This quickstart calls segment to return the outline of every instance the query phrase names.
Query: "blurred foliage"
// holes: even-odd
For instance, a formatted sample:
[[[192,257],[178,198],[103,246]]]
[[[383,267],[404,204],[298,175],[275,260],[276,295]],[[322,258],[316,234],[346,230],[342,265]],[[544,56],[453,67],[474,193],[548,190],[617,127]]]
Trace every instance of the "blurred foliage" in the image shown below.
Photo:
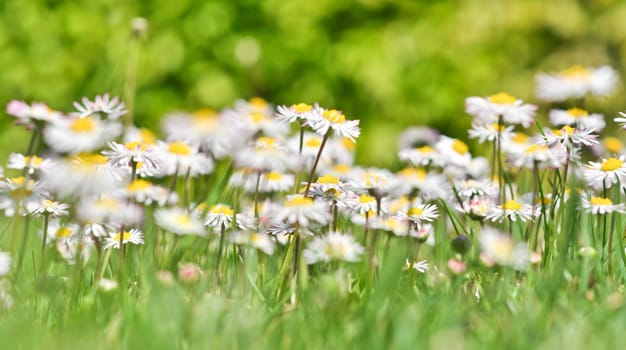
[[[464,138],[470,119],[464,112],[464,97],[474,95],[486,95],[503,90],[526,99],[533,99],[534,75],[539,71],[559,70],[574,64],[593,65],[609,64],[624,74],[626,49],[626,3],[622,0],[465,0],[461,1],[303,0],[232,1],[226,0],[81,0],[2,0],[0,4],[0,103],[4,105],[13,98],[46,102],[54,108],[69,110],[73,100],[102,93],[123,94],[127,71],[132,19],[140,15],[149,21],[149,29],[141,41],[135,112],[138,124],[156,126],[160,117],[167,111],[205,107],[222,108],[230,105],[237,99],[261,96],[277,104],[319,101],[323,106],[341,108],[349,117],[363,120],[364,136],[359,146],[359,159],[371,164],[388,165],[395,160],[396,136],[407,125],[426,124],[438,128],[445,133]],[[592,101],[590,108],[613,116],[626,106],[622,89],[616,95],[603,101]],[[4,118],[0,135],[1,140],[16,139],[6,135],[16,130],[6,127],[11,120]]]

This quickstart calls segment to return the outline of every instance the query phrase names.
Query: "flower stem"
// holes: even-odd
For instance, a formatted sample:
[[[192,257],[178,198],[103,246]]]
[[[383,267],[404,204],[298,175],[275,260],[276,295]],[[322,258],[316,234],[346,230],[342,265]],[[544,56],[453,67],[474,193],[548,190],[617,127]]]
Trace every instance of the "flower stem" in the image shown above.
[[[309,190],[317,167],[323,150],[326,143],[330,135],[330,129],[324,136],[321,143],[320,147],[311,170],[307,184],[304,194],[304,196],[308,196]]]

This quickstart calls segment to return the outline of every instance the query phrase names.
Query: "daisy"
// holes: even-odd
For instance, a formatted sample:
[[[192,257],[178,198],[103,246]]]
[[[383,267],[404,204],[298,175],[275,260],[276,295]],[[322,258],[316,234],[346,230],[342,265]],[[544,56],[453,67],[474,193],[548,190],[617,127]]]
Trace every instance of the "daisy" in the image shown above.
[[[319,109],[320,107],[315,103],[315,107],[304,103],[300,103],[289,106],[278,106],[275,115],[278,120],[285,121],[291,123],[298,121],[304,126],[308,121],[309,116],[311,115],[314,108]]]
[[[614,158],[602,159],[602,162],[589,162],[583,170],[583,174],[587,182],[592,186],[597,188],[606,187],[608,188],[617,183],[626,176],[626,164],[624,164],[624,156],[620,156],[619,158]]]
[[[290,190],[294,184],[294,176],[287,173],[283,173],[275,171],[271,171],[262,175],[260,182],[259,190],[262,192],[282,192]]]
[[[506,124],[519,124],[526,128],[534,122],[534,117],[537,106],[525,103],[521,100],[506,93],[502,92],[486,97],[470,97],[465,100],[466,112],[476,118],[475,121],[479,124],[490,124],[497,123],[500,116]]]
[[[167,204],[176,204],[178,200],[178,194],[174,192],[171,192],[167,189],[161,186],[156,185],[146,180],[140,179],[136,179],[127,186],[124,194],[138,203],[142,203],[146,205],[151,205],[152,203],[156,203],[161,206]]]
[[[492,181],[486,180],[467,180],[465,181],[455,181],[455,185],[456,191],[459,197],[463,199],[471,199],[475,197],[491,197],[497,195],[497,189]]]
[[[423,166],[438,165],[442,163],[442,158],[440,155],[433,147],[427,145],[420,147],[408,149],[401,149],[399,152],[399,156],[400,160],[409,162],[412,166]]]
[[[409,221],[414,223],[431,222],[439,217],[437,206],[432,204],[415,204],[406,210],[402,210],[397,213],[397,217],[403,219],[409,220]]]
[[[235,162],[237,166],[250,168],[261,171],[277,171],[282,172],[297,168],[299,164],[298,158],[283,144],[282,140],[264,136],[256,139],[253,145],[240,149],[234,156]]]
[[[32,125],[44,122],[48,123],[53,122],[61,118],[62,114],[49,108],[46,104],[35,102],[30,105],[23,101],[13,100],[8,103],[6,109],[6,113],[16,118],[16,124],[21,125],[32,126]]]
[[[41,202],[47,195],[42,184],[40,182],[22,177],[17,177],[15,178],[8,178],[4,181],[0,181],[0,210],[4,210],[6,216],[14,216],[15,214],[24,215],[31,212],[40,206]]]
[[[615,137],[606,137],[602,139],[602,144],[603,152],[606,153],[616,154],[623,153],[624,151],[624,146],[623,142],[619,139]]]
[[[579,129],[565,125],[561,129],[553,130],[546,130],[543,143],[544,143],[550,146],[556,144],[572,144],[576,146],[582,145],[587,146],[598,145],[597,136],[594,129]]]
[[[500,265],[507,266],[512,266],[515,270],[523,271],[527,268],[530,258],[530,253],[527,247],[522,243],[515,243],[511,237],[494,229],[489,227],[484,227],[479,236],[479,241],[483,252],[486,256],[487,260],[491,260]],[[483,258],[481,254],[481,259]]]
[[[151,159],[155,160],[159,159],[157,173],[162,176],[176,174],[179,176],[190,176],[194,177],[200,175],[205,175],[211,173],[214,168],[214,163],[210,158],[203,154],[199,153],[197,148],[181,141],[174,141],[166,143],[159,141],[155,149]]]
[[[328,110],[326,109],[321,109],[317,110],[314,110],[309,120],[309,123],[315,132],[324,137],[332,128],[336,136],[339,136],[347,138],[354,142],[360,135],[359,120],[347,120],[344,114],[340,111],[333,109]]]
[[[412,263],[407,259],[406,258],[405,265],[405,269],[413,269],[421,273],[425,273],[430,269],[429,264],[427,260],[422,260],[418,262]]]
[[[489,197],[475,197],[475,198],[468,200],[462,202],[462,205],[457,206],[456,209],[460,212],[467,214],[471,219],[479,221],[483,221],[495,206],[494,201]]]
[[[35,170],[40,170],[47,167],[51,165],[52,161],[48,159],[44,159],[36,155],[26,156],[22,154],[18,153],[11,153],[9,156],[9,161],[7,167],[11,169],[16,169],[20,170],[27,169],[29,174],[34,174]]]
[[[356,242],[353,236],[348,235],[335,232],[331,232],[327,235],[322,237],[315,237],[314,239],[303,252],[303,256],[308,264],[314,264],[320,262],[327,262],[333,260],[337,260],[351,262],[357,262],[365,250],[361,245]]]
[[[105,119],[111,119],[115,120],[126,114],[125,104],[119,100],[117,96],[112,99],[111,100],[108,93],[103,95],[99,95],[95,97],[94,101],[91,101],[84,96],[82,100],[82,104],[78,102],[74,102],[73,105],[78,111],[72,114],[79,118],[83,118],[97,114],[104,115]]]
[[[408,149],[415,148],[421,146],[434,144],[439,140],[440,134],[438,130],[428,127],[409,127],[402,132],[399,138],[399,149]]]
[[[239,245],[245,245],[250,246],[261,251],[267,255],[272,255],[274,251],[275,247],[275,242],[270,235],[264,233],[260,233],[243,231],[237,231],[232,233],[231,240],[232,242]]]
[[[481,124],[477,123],[472,123],[472,127],[468,130],[469,138],[478,138],[478,143],[483,143],[486,141],[493,142],[499,137],[501,137],[502,142],[507,142],[511,138],[513,134],[512,132],[514,128],[513,126],[500,126],[496,123]]]
[[[101,147],[109,140],[115,138],[120,135],[122,128],[119,123],[108,121],[104,121],[95,115],[82,118],[61,118],[47,125],[43,133],[45,142],[55,151],[59,153],[69,153],[73,154],[81,152],[89,152]]]
[[[626,130],[626,112],[619,112],[619,113],[621,117],[614,118],[614,121],[621,124],[620,127],[625,130]]]
[[[54,219],[50,221],[48,228],[48,233],[46,244],[50,244],[52,241],[59,240],[65,240],[78,235],[80,231],[79,225],[73,223],[62,225],[60,219]],[[43,231],[44,230],[40,231],[40,235],[43,240]]]
[[[284,221],[289,224],[293,225],[297,225],[301,227],[305,227],[312,223],[316,223],[324,225],[328,223],[330,219],[329,209],[325,202],[298,195],[293,196],[289,196],[282,206],[276,209],[273,216],[273,222],[280,222]]]
[[[626,208],[623,203],[615,204],[608,198],[592,196],[588,197],[583,195],[581,198],[582,208],[588,213],[595,215],[600,215],[609,214],[614,212],[621,213],[626,213]]]
[[[355,211],[362,215],[367,214],[371,217],[375,215],[377,210],[377,203],[376,198],[367,194],[361,194],[359,197],[359,201],[355,208]],[[384,211],[381,205],[381,213],[386,213],[386,208]]]
[[[446,136],[442,136],[435,146],[435,147],[441,158],[444,163],[450,165],[462,168],[464,168],[468,166],[471,160],[471,155],[468,147],[465,143],[458,139],[450,138]]]
[[[579,108],[571,108],[566,110],[556,109],[551,110],[549,114],[550,123],[554,125],[564,125],[575,126],[581,129],[594,129],[598,132],[602,131],[606,125],[603,114],[594,113],[590,114],[586,110]]]
[[[546,101],[563,101],[572,98],[582,98],[589,94],[600,96],[606,96],[613,92],[618,82],[618,76],[616,71],[608,66],[603,66],[596,68],[590,68],[576,65],[558,73],[540,74],[536,75],[536,81],[537,85],[536,92],[537,97]]]
[[[78,260],[85,264],[89,261],[91,255],[95,248],[95,244],[93,238],[90,236],[76,235],[72,235],[64,239],[60,239],[56,240],[56,248],[60,255],[70,264],[75,264]]]
[[[180,235],[197,235],[204,236],[206,233],[204,225],[198,216],[193,214],[188,213],[185,209],[177,207],[172,208],[164,208],[156,210],[154,214],[156,224],[169,232]]]
[[[49,216],[54,217],[67,216],[68,212],[67,210],[70,206],[67,204],[61,203],[56,201],[52,201],[48,199],[42,199],[39,205],[34,208],[30,213],[39,216]]]
[[[287,146],[293,154],[299,153],[300,156],[304,164],[307,168],[311,168],[322,144],[322,137],[315,133],[309,132],[305,132],[303,136],[303,143],[301,153],[300,150],[300,136],[295,136],[289,139]],[[333,160],[330,153],[326,147],[324,152],[322,153],[319,162],[319,167],[324,168],[333,165]]]
[[[123,166],[128,167],[133,164],[142,163],[143,165],[147,165],[153,169],[158,169],[157,161],[157,157],[154,153],[153,148],[146,144],[138,142],[126,142],[125,145],[110,141],[107,143],[110,149],[111,150],[102,151],[102,154],[108,158],[110,164],[114,167],[121,167]]]
[[[105,238],[104,247],[102,248],[107,249],[111,247],[116,249],[120,249],[120,239],[123,245],[130,243],[137,245],[144,244],[144,233],[137,229],[131,229],[130,231],[116,232],[110,232],[108,237]]]
[[[535,208],[528,204],[519,202],[515,200],[509,200],[502,204],[497,206],[489,211],[485,218],[493,222],[497,221],[502,222],[506,218],[512,221],[517,221],[518,219],[523,222],[526,222],[532,220],[540,214],[539,208]]]
[[[226,228],[230,228],[231,224],[233,221],[235,214],[233,209],[229,206],[225,204],[215,204],[208,210],[204,224],[207,226],[210,226],[216,229],[220,229],[223,225]]]
[[[326,175],[319,177],[317,181],[311,184],[308,194],[305,194],[317,198],[329,200],[335,200],[339,197],[346,192],[346,183],[342,181],[338,178],[332,175]]]
[[[507,161],[517,167],[525,167],[531,169],[536,165],[540,168],[559,168],[567,161],[567,149],[555,143],[555,147],[550,147],[540,144],[531,144],[529,143],[524,146],[512,147],[507,148],[507,153],[506,155]]]
[[[79,221],[88,223],[93,222],[115,224],[140,224],[143,220],[143,209],[135,204],[129,202],[124,199],[105,194],[96,196],[83,197],[75,207],[76,217]]]
[[[124,134],[123,139],[125,143],[129,143],[134,142],[141,144],[146,144],[144,145],[152,146],[156,145],[157,139],[154,133],[148,129],[144,128],[138,128],[134,126],[129,126],[124,130]]]

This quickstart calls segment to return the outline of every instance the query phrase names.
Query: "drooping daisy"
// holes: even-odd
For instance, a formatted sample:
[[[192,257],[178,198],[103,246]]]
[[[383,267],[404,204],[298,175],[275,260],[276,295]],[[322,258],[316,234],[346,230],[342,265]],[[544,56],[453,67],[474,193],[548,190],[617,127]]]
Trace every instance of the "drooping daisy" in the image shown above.
[[[510,236],[500,232],[498,230],[488,227],[484,227],[480,233],[479,238],[480,243],[483,253],[490,259],[496,263],[503,266],[510,266],[517,270],[523,271],[526,270],[530,260],[530,253],[526,245],[522,243],[516,243]]]
[[[73,154],[83,152],[91,152],[102,146],[109,140],[113,139],[121,134],[122,128],[119,123],[111,121],[104,121],[95,115],[82,118],[61,118],[52,122],[45,128],[43,133],[45,142],[56,152]]]
[[[276,208],[273,218],[273,222],[280,222],[284,221],[292,225],[297,225],[301,227],[307,226],[311,223],[315,223],[324,225],[328,223],[330,219],[329,209],[326,203],[322,201],[298,195],[293,196],[289,196],[282,207]]]
[[[307,248],[303,252],[303,256],[308,264],[314,264],[320,262],[327,262],[333,260],[337,260],[351,262],[357,262],[361,254],[363,254],[365,250],[361,245],[356,242],[353,236],[336,232],[331,232],[327,235],[322,237],[315,237],[312,242],[308,244]]]
[[[207,156],[198,152],[198,149],[182,141],[173,141],[168,143],[158,142],[154,152],[154,156],[158,160],[158,174],[163,176],[176,174],[181,177],[188,175],[194,177],[200,175],[210,174],[214,168],[213,161]]]
[[[126,231],[110,232],[108,237],[105,238],[104,247],[102,248],[107,249],[111,247],[118,249],[120,248],[120,239],[123,245],[131,243],[137,245],[144,244],[144,233],[137,229],[131,229],[130,231]]]
[[[85,97],[82,98],[82,104],[78,102],[74,102],[73,105],[78,112],[72,114],[79,118],[83,118],[97,114],[106,119],[116,120],[127,113],[124,102],[121,102],[117,96],[111,99],[108,93],[96,96],[94,100],[91,101]]]
[[[501,138],[502,142],[506,142],[513,136],[512,132],[514,128],[513,126],[500,126],[496,123],[480,124],[476,123],[472,123],[472,127],[468,130],[469,138],[478,138],[478,143],[484,143],[485,141],[494,142],[499,137]]]
[[[604,186],[608,188],[617,183],[623,180],[626,175],[626,165],[624,162],[624,156],[620,156],[619,158],[610,158],[604,159],[600,162],[590,162],[584,167],[583,174],[589,185],[597,188],[601,188]]]
[[[585,211],[594,215],[600,215],[609,214],[614,212],[621,213],[626,213],[626,208],[623,203],[614,204],[611,199],[603,197],[589,196],[581,196],[582,207]]]
[[[321,109],[318,111],[313,109],[309,122],[314,131],[323,136],[327,134],[329,130],[333,129],[334,135],[347,138],[354,142],[360,135],[359,120],[347,120],[344,114],[340,111],[333,109]]]
[[[540,214],[539,208],[535,208],[528,204],[514,200],[507,200],[504,204],[498,205],[487,213],[486,219],[491,220],[493,222],[499,221],[500,222],[506,219],[513,221],[519,220],[525,222],[532,220]]]
[[[563,101],[572,98],[581,98],[589,94],[600,96],[605,96],[611,94],[614,90],[618,81],[618,76],[616,71],[608,66],[603,66],[596,68],[590,68],[577,65],[569,68],[558,73],[540,74],[536,75],[536,94],[538,98],[547,101]]]
[[[35,170],[39,170],[47,167],[52,164],[52,160],[42,158],[36,155],[26,156],[22,154],[18,153],[11,153],[9,156],[9,161],[7,167],[11,169],[16,169],[20,170],[27,169],[29,174],[34,174]]]
[[[566,110],[556,109],[550,111],[549,116],[551,125],[564,125],[575,126],[581,129],[593,129],[598,132],[602,131],[606,125],[603,114],[593,113],[591,114],[586,110],[579,108],[571,108]]]
[[[525,103],[521,100],[506,93],[502,92],[486,97],[470,97],[466,99],[465,104],[467,113],[475,117],[475,122],[479,124],[490,124],[497,123],[499,117],[502,117],[504,123],[510,124],[521,125],[526,128],[534,122],[534,117],[537,106]]]
[[[169,232],[180,235],[198,235],[202,236],[206,234],[205,228],[200,218],[196,215],[192,213],[188,213],[185,209],[177,207],[172,208],[162,208],[157,210],[154,215],[155,217],[156,224]]]

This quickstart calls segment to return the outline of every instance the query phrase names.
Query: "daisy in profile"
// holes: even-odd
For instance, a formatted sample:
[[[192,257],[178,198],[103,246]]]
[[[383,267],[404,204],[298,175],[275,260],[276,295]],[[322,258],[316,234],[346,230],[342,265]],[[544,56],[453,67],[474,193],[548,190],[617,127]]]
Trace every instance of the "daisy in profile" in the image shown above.
[[[432,204],[414,204],[406,210],[402,210],[397,213],[397,217],[403,219],[407,220],[414,223],[431,222],[439,217],[437,206]]]
[[[47,199],[42,199],[38,205],[33,205],[33,208],[30,213],[39,216],[44,216],[59,217],[68,215],[68,210],[70,206],[68,204],[57,202],[59,201],[54,201]]]
[[[231,241],[236,244],[248,246],[252,247],[261,251],[267,255],[273,255],[275,248],[275,242],[270,235],[263,233],[244,231],[237,231],[232,233],[231,237]]]
[[[545,131],[544,139],[543,143],[549,146],[560,144],[579,146],[591,146],[599,144],[597,140],[597,136],[594,129],[582,129],[574,128],[566,125],[559,129],[553,130],[549,129]]]
[[[47,123],[53,122],[63,117],[62,114],[49,108],[46,104],[37,102],[35,102],[30,105],[23,101],[13,100],[9,102],[6,108],[6,113],[16,118],[16,124],[31,127],[36,124]]]
[[[435,146],[435,147],[441,158],[445,164],[462,168],[466,168],[471,161],[471,155],[469,152],[469,147],[465,143],[458,139],[450,138],[446,136],[442,136]]]
[[[13,178],[7,178],[3,181],[0,181],[0,210],[4,210],[6,216],[13,216],[16,214],[25,215],[40,207],[41,201],[47,197],[47,192],[44,191],[44,186],[39,182],[32,179],[27,179],[23,177],[17,177]]]
[[[205,228],[200,218],[196,215],[192,213],[188,213],[185,209],[177,207],[171,208],[164,208],[156,210],[154,215],[156,224],[169,232],[179,235],[197,235],[204,236],[206,233]]]
[[[529,143],[524,146],[518,145],[518,147],[511,147],[507,149],[507,161],[517,167],[523,167],[531,169],[536,165],[540,168],[559,168],[566,162],[567,156],[566,148],[559,144],[555,144],[555,147],[549,147],[544,144],[534,143]]]
[[[79,118],[83,118],[97,114],[106,119],[110,119],[115,120],[126,114],[125,104],[116,96],[111,99],[108,93],[96,96],[93,102],[85,97],[82,98],[82,104],[78,102],[74,102],[73,105],[77,111],[73,115]]]
[[[484,124],[473,123],[471,129],[468,130],[469,138],[477,138],[479,143],[484,143],[485,141],[494,142],[499,137],[501,137],[502,142],[508,142],[513,135],[514,126],[500,126],[496,123],[492,123]]]
[[[313,110],[308,123],[309,123],[315,132],[324,137],[331,129],[336,136],[344,137],[349,139],[354,142],[360,135],[359,120],[347,120],[344,114],[340,111],[333,109],[321,109],[317,110]]]
[[[313,240],[303,252],[303,256],[308,264],[313,264],[321,262],[326,262],[334,260],[353,262],[357,262],[365,250],[361,245],[356,242],[353,236],[336,232],[331,232],[327,235],[322,237],[315,237]]]
[[[9,161],[7,167],[11,169],[15,169],[20,170],[28,169],[28,173],[32,175],[36,170],[40,170],[49,166],[52,164],[52,160],[42,158],[36,155],[26,156],[22,154],[18,153],[11,153],[9,156]]]
[[[531,205],[513,200],[509,200],[504,203],[493,208],[487,213],[486,218],[488,220],[501,222],[505,219],[508,219],[514,222],[518,220],[522,222],[531,221],[540,214],[539,208],[534,208]]]
[[[601,131],[605,128],[606,124],[604,120],[604,116],[602,114],[594,113],[591,114],[586,110],[579,108],[571,108],[566,110],[556,109],[551,110],[549,114],[550,123],[554,125],[563,125],[574,126],[581,129],[593,129],[597,132]]]
[[[602,66],[597,68],[593,68],[576,65],[557,73],[539,74],[536,77],[536,94],[538,98],[547,101],[564,101],[571,98],[583,98],[588,94],[600,96],[605,96],[610,94],[614,91],[619,79],[616,71],[608,66]]]
[[[114,167],[130,167],[131,165],[140,163],[151,168],[156,170],[158,168],[157,157],[154,153],[153,147],[147,144],[136,142],[127,142],[124,144],[120,144],[109,140],[108,145],[110,149],[102,151],[102,154],[108,158],[109,163]]]
[[[47,125],[43,133],[46,144],[55,151],[59,153],[67,153],[74,154],[82,152],[89,152],[101,147],[109,140],[119,136],[122,130],[121,125],[115,122],[103,121],[98,117],[94,116],[80,118],[60,118]]]
[[[522,125],[525,128],[530,126],[534,121],[534,117],[537,106],[525,103],[521,100],[506,93],[502,92],[486,97],[468,97],[465,101],[466,112],[474,117],[477,124],[490,124],[497,123],[499,117],[502,117],[503,121],[508,124]]]
[[[590,162],[583,168],[583,174],[588,184],[593,187],[598,188],[606,187],[608,188],[617,183],[623,180],[626,175],[626,164],[624,164],[624,156],[620,156],[619,158],[610,158],[604,159],[600,162]]]
[[[418,262],[412,263],[407,259],[406,258],[405,264],[405,268],[406,270],[411,269],[413,269],[421,273],[425,273],[430,269],[429,264],[427,260],[422,260]]]
[[[130,231],[126,231],[110,232],[108,237],[105,238],[104,247],[102,248],[107,249],[112,247],[115,249],[120,249],[120,240],[123,245],[130,244],[128,243],[137,245],[144,244],[144,233],[137,229],[131,229]]]
[[[402,149],[399,152],[399,159],[407,162],[416,167],[422,166],[439,165],[442,163],[442,159],[439,153],[432,147],[428,145],[423,146],[414,148]]]
[[[494,197],[497,193],[497,189],[492,181],[484,180],[477,180],[469,179],[471,180],[459,181],[455,181],[455,187],[458,195],[463,199],[471,199],[475,197]]]
[[[154,146],[157,142],[157,138],[153,132],[146,128],[138,128],[134,126],[129,126],[125,128],[123,138],[124,143],[128,143],[135,142],[140,144],[144,144],[150,146]]]
[[[182,141],[174,141],[166,143],[159,141],[151,156],[152,161],[158,159],[158,166],[157,170],[159,175],[163,176],[176,174],[181,177],[188,175],[194,177],[200,175],[205,175],[212,172],[214,168],[213,160],[205,155],[198,152],[198,149]]]
[[[291,225],[297,225],[303,227],[307,226],[312,223],[323,224],[321,225],[327,224],[330,220],[330,214],[328,206],[325,202],[300,195],[292,195],[287,198],[283,205],[276,208],[272,216],[273,220],[272,221],[276,223],[283,221]]]
[[[319,109],[320,108],[316,103],[315,106],[309,105],[305,103],[300,103],[289,106],[282,105],[277,107],[275,115],[278,120],[285,121],[291,123],[295,122],[299,122],[305,126],[308,121],[309,116],[316,112],[311,112],[315,109]]]
[[[234,209],[228,205],[219,203],[212,206],[208,211],[206,215],[205,225],[210,226],[216,229],[219,229],[223,226],[229,229],[235,217]]]
[[[626,213],[626,208],[623,203],[614,204],[611,199],[603,197],[589,196],[581,196],[582,208],[588,213],[595,215],[602,215],[609,214],[614,212],[621,213]]]

